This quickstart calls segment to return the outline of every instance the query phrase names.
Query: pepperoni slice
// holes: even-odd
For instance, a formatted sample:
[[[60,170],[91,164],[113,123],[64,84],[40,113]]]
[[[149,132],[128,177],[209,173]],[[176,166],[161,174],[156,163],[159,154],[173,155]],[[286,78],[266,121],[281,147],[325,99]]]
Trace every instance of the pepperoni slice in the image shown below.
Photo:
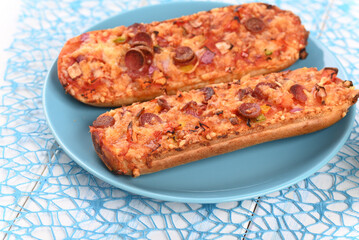
[[[239,121],[237,117],[233,117],[229,118],[230,123],[233,125],[238,125],[239,123]]]
[[[137,46],[140,45],[148,46],[148,47],[152,48],[153,43],[152,40],[151,36],[148,33],[144,32],[138,32],[133,38],[131,42],[131,47]]]
[[[152,48],[148,47],[149,46],[139,45],[141,46],[137,46],[134,48],[141,51],[145,58],[145,64],[150,65],[152,64],[153,58],[154,53]]]
[[[158,122],[161,123],[162,121],[162,119],[158,116],[156,114],[150,113],[143,113],[139,118],[139,125],[144,127],[145,123],[149,123],[150,124],[152,123],[152,119],[154,119]]]
[[[144,66],[145,62],[145,57],[143,53],[139,50],[135,48],[132,48],[126,53],[125,58],[125,63],[128,68],[133,71],[138,71]]]
[[[171,109],[171,108],[167,101],[165,101],[167,100],[163,98],[159,98],[158,100],[157,98],[157,102],[160,107],[161,107],[161,111],[167,111]]]
[[[138,32],[145,31],[146,29],[145,25],[144,25],[140,23],[135,23],[133,24],[129,26],[128,25],[128,29],[133,30],[131,31]]]
[[[250,118],[256,118],[261,114],[261,110],[260,106],[256,103],[242,103],[238,109],[239,114],[244,117],[249,119]]]
[[[103,116],[99,116],[93,123],[93,127],[100,128],[104,128],[109,127],[113,125],[114,125],[115,121],[115,119],[111,116],[105,115],[101,115]]]
[[[181,110],[187,114],[191,115],[198,118],[200,117],[203,111],[203,109],[196,103],[198,102],[192,101],[191,101],[187,103]]]
[[[215,93],[214,89],[211,87],[204,87],[206,88],[201,88],[203,89],[199,90],[205,93],[205,101],[207,101],[211,99],[211,98]]]
[[[181,46],[177,48],[176,47],[175,56],[173,57],[175,64],[183,64],[191,62],[192,58],[193,60],[195,56],[195,54],[191,48],[186,46]]]
[[[244,23],[245,28],[249,31],[254,33],[258,33],[262,31],[263,30],[265,26],[264,22],[261,19],[254,17],[249,19]]]
[[[240,101],[247,95],[249,95],[253,93],[253,91],[250,87],[246,87],[248,88],[240,89],[238,93],[239,101]]]
[[[268,98],[268,96],[267,95],[263,93],[262,88],[263,86],[267,86],[273,89],[276,89],[280,86],[275,83],[269,82],[262,82],[257,84],[252,94],[252,96],[256,98],[262,100],[260,99],[267,100]]]
[[[304,88],[305,90],[304,86],[303,86],[299,84],[293,84],[295,85],[291,86],[290,91],[293,95],[296,100],[298,100],[298,101],[303,103],[307,101],[307,97],[305,93],[304,92]]]

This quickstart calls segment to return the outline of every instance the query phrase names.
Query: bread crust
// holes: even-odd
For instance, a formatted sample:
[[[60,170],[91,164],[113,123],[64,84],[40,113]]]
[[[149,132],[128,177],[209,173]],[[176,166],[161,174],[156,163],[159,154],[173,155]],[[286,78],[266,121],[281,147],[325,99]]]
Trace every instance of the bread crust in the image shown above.
[[[224,140],[219,139],[213,142],[208,146],[192,146],[192,147],[177,153],[173,153],[168,156],[163,156],[163,158],[157,159],[153,162],[150,168],[144,164],[140,170],[141,174],[148,174],[185,164],[199,160],[235,151],[241,149],[259,144],[285,138],[287,138],[307,134],[324,129],[336,123],[346,114],[348,105],[335,109],[329,113],[317,115],[309,119],[300,119],[287,123],[282,123],[286,125],[279,124],[268,129],[257,132],[254,132]]]
[[[281,73],[274,73],[262,76],[242,78],[240,82],[211,85],[199,90],[193,90],[189,92],[180,92],[175,96],[164,96],[148,102],[138,103],[107,112],[98,117],[90,128],[95,149],[97,153],[109,170],[117,174],[137,176],[155,172],[262,143],[285,138],[311,133],[329,127],[345,116],[348,110],[357,100],[359,91],[354,89],[349,81],[343,81],[336,77],[338,69],[332,68],[326,68],[320,71],[313,68],[305,68]],[[240,110],[245,106],[245,111]]]
[[[290,66],[303,56],[307,42],[308,34],[298,17],[291,12],[282,10],[277,7],[259,3],[252,3],[234,6],[228,6],[160,22],[154,22],[147,24],[135,24],[127,27],[121,26],[111,29],[88,32],[68,40],[59,54],[58,63],[58,77],[66,92],[78,100],[86,104],[99,107],[115,107],[152,99],[163,94],[174,94],[178,91],[184,91],[201,88],[209,84],[224,82],[230,82],[234,79],[239,79],[246,75],[252,76],[280,71]],[[174,60],[177,49],[184,46],[191,48],[195,56],[192,60],[179,64]],[[146,33],[151,40],[134,44],[136,37],[138,33]],[[262,24],[258,32],[258,22],[255,28],[247,23],[254,19]],[[140,46],[148,50],[139,51],[137,44],[145,44]],[[125,42],[116,42],[123,37]],[[144,57],[145,53],[151,57]]]

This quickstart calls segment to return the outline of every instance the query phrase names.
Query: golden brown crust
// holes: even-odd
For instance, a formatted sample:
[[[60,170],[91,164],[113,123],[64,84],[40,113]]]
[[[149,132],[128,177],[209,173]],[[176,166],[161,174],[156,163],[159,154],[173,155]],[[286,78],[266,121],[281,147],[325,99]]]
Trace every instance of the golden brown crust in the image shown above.
[[[160,159],[156,159],[152,164],[150,168],[145,165],[140,166],[140,174],[147,174],[182,165],[188,163],[207,158],[234,151],[259,144],[275,140],[291,137],[302,135],[314,132],[328,127],[340,120],[350,106],[343,106],[334,110],[329,113],[314,116],[313,118],[307,119],[299,119],[290,123],[285,123],[286,125],[277,124],[278,126],[273,126],[269,129],[240,136],[233,136],[233,138],[224,140],[220,139],[215,140],[208,146],[201,146],[197,145],[177,153],[178,154],[173,153]]]
[[[296,70],[253,77],[244,77],[238,82],[210,85],[202,89],[185,92],[180,92],[175,96],[162,96],[148,102],[138,103],[107,112],[98,117],[90,128],[96,152],[110,170],[116,173],[137,176],[158,171],[164,169],[261,143],[278,139],[310,133],[328,127],[344,117],[349,107],[355,103],[358,97],[358,93],[348,81],[343,81],[336,77],[338,69],[332,68],[326,68],[320,71],[313,68],[304,68]]]
[[[59,79],[67,93],[84,103],[95,106],[110,107],[130,104],[134,102],[148,100],[163,94],[175,94],[178,90],[182,91],[204,87],[209,84],[232,81],[248,74],[252,76],[279,71],[291,65],[301,57],[307,43],[308,34],[298,17],[291,12],[282,10],[277,7],[259,3],[252,3],[235,6],[229,6],[161,22],[155,22],[148,24],[135,24],[128,27],[120,26],[112,29],[89,32],[70,39],[64,46],[59,56],[58,63],[58,73]],[[180,47],[187,47],[191,50],[178,55],[180,61],[176,60],[177,52]]]

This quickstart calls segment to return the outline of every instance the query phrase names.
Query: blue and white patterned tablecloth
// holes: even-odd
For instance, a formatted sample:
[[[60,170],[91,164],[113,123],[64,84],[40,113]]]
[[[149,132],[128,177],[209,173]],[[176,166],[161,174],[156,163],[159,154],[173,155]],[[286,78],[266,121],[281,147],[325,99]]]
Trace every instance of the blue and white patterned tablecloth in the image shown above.
[[[6,51],[8,58],[0,83],[0,237],[6,239],[189,239],[327,239],[337,237],[344,239],[359,238],[359,154],[358,125],[356,120],[351,136],[339,153],[317,173],[293,186],[255,199],[217,204],[194,204],[167,202],[134,195],[116,188],[92,176],[67,157],[55,141],[46,123],[41,100],[42,89],[47,72],[66,40],[101,20],[124,11],[142,6],[170,2],[170,0],[140,0],[126,1],[104,0],[68,0],[64,1],[50,0],[20,0],[20,12],[11,45]],[[300,1],[272,0],[267,2],[292,11],[299,15],[308,30],[338,56],[356,86],[359,80],[359,2],[355,0],[306,0]],[[246,1],[226,1],[237,5]]]

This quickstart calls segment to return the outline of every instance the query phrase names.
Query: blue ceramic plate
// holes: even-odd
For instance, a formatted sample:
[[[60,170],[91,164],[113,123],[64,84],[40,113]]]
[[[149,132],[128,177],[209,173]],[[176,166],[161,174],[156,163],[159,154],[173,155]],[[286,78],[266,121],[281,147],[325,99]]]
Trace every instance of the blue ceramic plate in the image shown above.
[[[352,108],[347,116],[339,122],[324,130],[303,136],[266,143],[230,153],[206,159],[182,166],[135,178],[115,175],[109,172],[97,156],[93,148],[88,126],[102,113],[109,110],[105,108],[97,108],[85,105],[66,95],[58,79],[56,61],[48,74],[43,91],[43,100],[46,117],[49,125],[57,141],[68,155],[87,171],[106,182],[124,190],[137,194],[153,198],[171,201],[206,203],[213,203],[246,199],[266,194],[294,184],[316,172],[334,156],[344,144],[348,137],[354,121],[356,111]],[[178,2],[176,3],[145,7],[117,15],[92,27],[90,30],[110,28],[120,25],[129,25],[135,22],[147,22],[172,18],[225,5],[224,3],[204,2],[198,2],[184,3]],[[339,77],[346,79],[345,71],[337,59],[320,43],[320,42],[310,37],[307,49],[309,53],[308,59],[298,61],[291,69],[307,66],[321,68],[328,66],[339,68]]]

